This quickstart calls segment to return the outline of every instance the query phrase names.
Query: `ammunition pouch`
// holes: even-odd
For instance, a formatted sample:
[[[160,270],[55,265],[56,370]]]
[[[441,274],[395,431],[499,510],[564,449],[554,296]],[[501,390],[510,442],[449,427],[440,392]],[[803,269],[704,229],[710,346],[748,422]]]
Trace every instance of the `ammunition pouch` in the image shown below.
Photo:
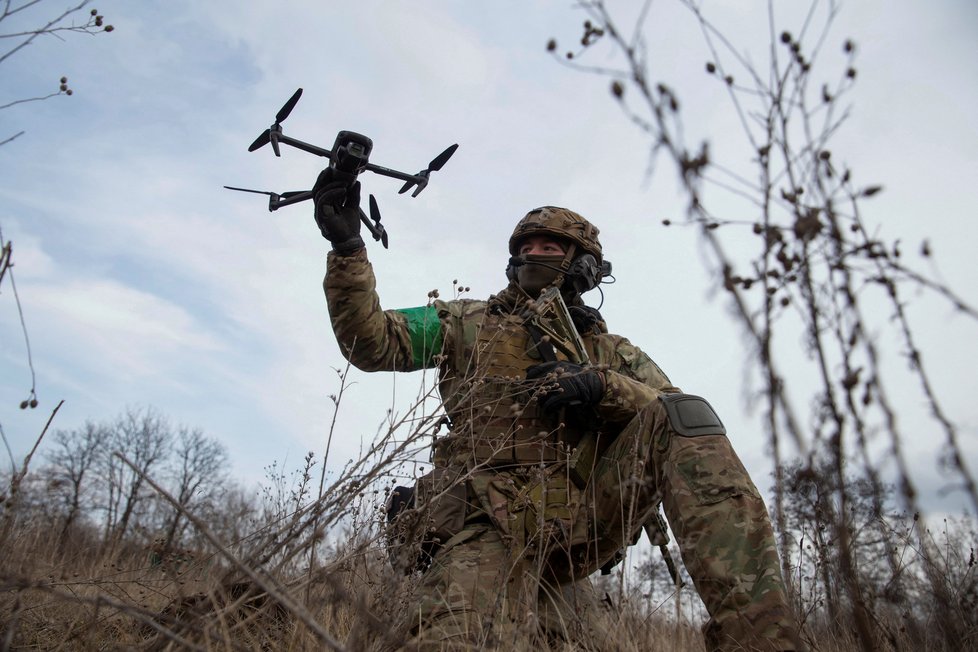
[[[547,474],[543,477],[522,487],[512,505],[518,521],[522,521],[523,530],[527,543],[533,542],[542,547],[547,545],[565,547],[586,541],[587,528],[582,508],[583,497],[581,493],[563,470],[558,468],[556,472]]]
[[[685,437],[692,437],[710,435],[726,435],[726,431],[720,419],[712,407],[704,398],[690,394],[677,393],[660,395],[660,399],[665,407],[672,429],[678,434]]]
[[[504,539],[508,540],[514,553],[525,559],[545,559],[548,568],[560,574],[569,573],[569,552],[572,547],[587,544],[589,535],[587,514],[584,508],[584,493],[569,476],[566,465],[560,464],[544,468],[537,467],[494,473],[489,472],[472,474],[472,487],[492,521]]]

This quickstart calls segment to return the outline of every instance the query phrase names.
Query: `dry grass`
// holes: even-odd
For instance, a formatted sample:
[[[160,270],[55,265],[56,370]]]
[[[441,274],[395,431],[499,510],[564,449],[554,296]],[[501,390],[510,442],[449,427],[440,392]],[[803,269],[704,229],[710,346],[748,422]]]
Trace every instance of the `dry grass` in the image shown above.
[[[321,562],[312,574],[299,566],[258,575],[265,589],[229,563],[211,554],[154,565],[147,547],[130,545],[116,551],[100,550],[97,537],[77,537],[63,553],[44,532],[20,527],[6,547],[0,571],[0,649],[75,650],[137,649],[154,650],[247,650],[396,649],[408,644],[396,626],[411,603],[416,578],[396,573],[389,566],[384,549],[374,540],[351,538],[341,544],[321,542]],[[697,624],[676,616],[672,599],[653,607],[638,588],[615,599],[618,605],[606,617],[613,639],[611,646],[586,639],[541,642],[537,636],[528,635],[506,642],[512,650],[649,650],[699,652],[705,648]],[[958,613],[954,639],[928,599],[923,583],[911,585],[915,592],[898,605],[880,600],[871,611],[877,625],[874,650],[959,650],[974,644],[976,631],[973,606],[970,623],[964,611]],[[814,604],[804,624],[804,638],[814,651],[838,652],[863,649],[850,612],[833,622]],[[954,577],[971,577],[974,558],[951,560],[963,564]],[[966,589],[957,594],[965,608],[969,595]]]
[[[206,519],[188,511],[184,515],[191,527],[184,540],[193,550],[162,551],[152,537],[135,528],[119,540],[87,520],[75,524],[64,542],[59,541],[60,525],[44,501],[46,484],[24,476],[19,496],[7,489],[0,516],[5,526],[0,551],[0,649],[77,650],[135,649],[156,650],[378,650],[410,648],[403,624],[413,605],[418,577],[393,570],[388,560],[380,509],[386,493],[415,455],[430,420],[420,419],[403,441],[384,436],[357,461],[349,464],[330,486],[315,492],[312,455],[290,477],[278,471],[261,504],[243,512],[237,502],[228,502],[224,513],[209,511]],[[816,512],[804,509],[813,492],[800,489],[787,495],[799,504],[791,535],[798,549],[786,555],[795,578],[796,602],[805,641],[814,651],[837,652],[865,649],[951,651],[978,644],[978,620],[975,616],[978,535],[971,520],[950,524],[934,535],[914,517],[882,519],[873,508],[851,513],[853,554],[859,557],[863,616],[872,623],[872,646],[857,629],[856,609],[843,589],[836,541],[830,541],[816,554],[809,543],[816,531],[832,531]],[[599,595],[609,595],[613,604],[604,616],[611,643],[575,633],[560,640],[542,640],[534,623],[528,618],[505,645],[513,650],[645,650],[699,652],[705,647],[698,627],[705,618],[690,587],[682,591],[679,611],[663,561],[655,553],[643,564],[596,582]],[[161,500],[177,502],[148,476],[145,481]],[[833,613],[825,607],[828,595],[834,596]],[[900,549],[886,556],[880,546]]]
[[[45,546],[39,532],[21,529],[7,549],[0,572],[0,640],[4,649],[85,650],[126,649],[323,650],[324,640],[287,601],[312,617],[340,649],[396,648],[406,643],[391,627],[408,607],[414,578],[393,573],[381,548],[361,543],[333,550],[330,557],[312,577],[305,573],[262,577],[282,592],[274,597],[248,579],[232,580],[239,574],[211,556],[177,565],[151,565],[149,551],[138,546],[114,553],[93,548],[76,549],[74,554],[60,554],[52,545]],[[626,604],[617,621],[608,620],[615,637],[615,650],[647,650],[655,640],[655,649],[684,651],[703,650],[699,631],[688,624],[675,624],[664,617],[645,618]],[[553,650],[600,649],[583,641],[551,641]],[[514,650],[541,649],[539,641],[528,635],[524,641],[511,641]]]

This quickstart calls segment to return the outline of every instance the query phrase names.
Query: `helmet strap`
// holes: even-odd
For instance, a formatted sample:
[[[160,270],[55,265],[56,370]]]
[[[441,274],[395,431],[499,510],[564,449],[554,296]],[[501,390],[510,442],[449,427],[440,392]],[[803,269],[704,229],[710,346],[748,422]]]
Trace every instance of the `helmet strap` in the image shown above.
[[[562,271],[565,273],[569,270],[576,254],[577,246],[574,241],[569,241],[568,247],[563,260],[560,266]]]
[[[559,288],[562,294],[566,294],[567,288],[571,289],[571,295],[577,295],[573,280],[567,275],[575,258],[577,250],[577,244],[571,240],[568,245],[564,258],[560,265],[562,272],[555,281],[554,285]]]

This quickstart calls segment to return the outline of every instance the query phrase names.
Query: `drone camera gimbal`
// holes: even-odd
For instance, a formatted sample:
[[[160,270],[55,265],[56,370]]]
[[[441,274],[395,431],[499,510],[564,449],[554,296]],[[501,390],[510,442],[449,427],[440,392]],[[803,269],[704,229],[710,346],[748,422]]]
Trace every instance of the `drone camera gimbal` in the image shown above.
[[[372,149],[372,142],[370,138],[358,133],[344,130],[338,133],[332,149],[332,154],[330,164],[339,180],[346,180],[346,177],[350,177],[350,182],[354,181],[356,176],[367,168],[369,156]]]

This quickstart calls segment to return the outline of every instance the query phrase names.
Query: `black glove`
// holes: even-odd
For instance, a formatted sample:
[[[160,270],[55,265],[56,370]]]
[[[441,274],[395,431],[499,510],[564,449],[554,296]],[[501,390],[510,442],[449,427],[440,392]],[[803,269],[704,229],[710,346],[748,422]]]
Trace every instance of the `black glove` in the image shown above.
[[[599,325],[603,320],[599,311],[595,308],[588,306],[569,306],[568,311],[575,327],[579,334],[584,335],[591,333],[601,333],[601,328]]]
[[[526,379],[532,381],[544,381],[538,396],[538,401],[545,412],[553,412],[565,406],[584,405],[593,405],[600,401],[605,391],[605,383],[601,373],[591,368],[565,361],[554,361],[539,364],[529,367],[526,372]]]
[[[341,254],[349,254],[365,246],[360,234],[360,184],[357,180],[352,183],[335,180],[333,168],[327,168],[321,172],[313,188],[313,193],[315,205],[314,216],[323,236],[332,243],[333,250]]]

